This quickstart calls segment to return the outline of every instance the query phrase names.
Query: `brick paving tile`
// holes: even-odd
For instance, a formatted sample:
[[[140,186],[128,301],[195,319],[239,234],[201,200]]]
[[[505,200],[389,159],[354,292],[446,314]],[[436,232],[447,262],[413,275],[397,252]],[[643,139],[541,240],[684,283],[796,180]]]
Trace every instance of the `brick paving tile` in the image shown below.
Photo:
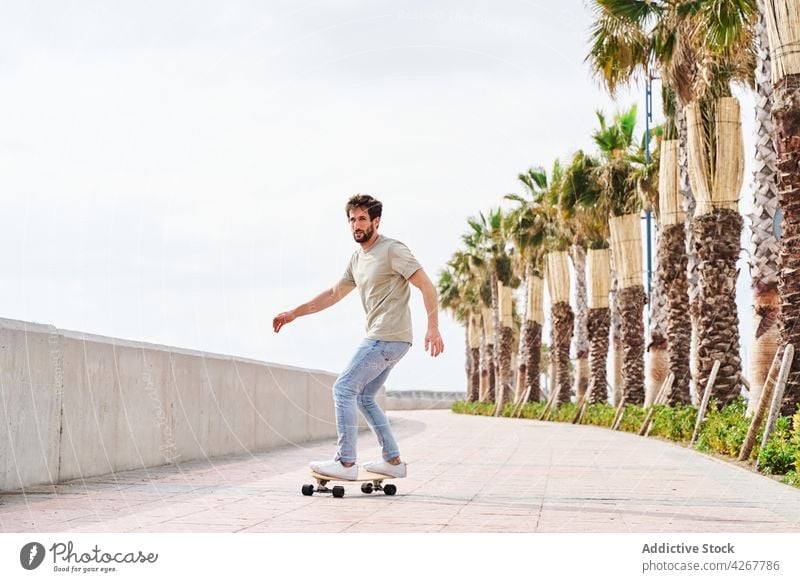
[[[446,410],[393,412],[389,414],[409,470],[409,478],[396,480],[397,495],[362,494],[359,483],[345,485],[346,497],[336,500],[328,494],[301,495],[300,486],[313,481],[307,473],[308,461],[332,457],[336,445],[333,439],[258,453],[123,472],[113,475],[30,489],[0,496],[0,532],[621,532],[800,532],[800,490],[675,444],[594,427],[523,420],[456,415]],[[361,462],[381,458],[372,434],[360,434]]]

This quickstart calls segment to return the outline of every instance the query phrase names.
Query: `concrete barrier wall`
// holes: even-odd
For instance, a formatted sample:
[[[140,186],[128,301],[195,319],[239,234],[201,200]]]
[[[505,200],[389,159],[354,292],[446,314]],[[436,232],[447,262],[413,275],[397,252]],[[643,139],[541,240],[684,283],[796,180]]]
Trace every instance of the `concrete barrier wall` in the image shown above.
[[[404,390],[400,391],[387,391],[386,396],[385,405],[387,410],[413,410],[436,409],[449,409],[456,400],[463,400],[466,395],[462,392],[448,392],[429,390]]]
[[[337,375],[240,358],[91,335],[25,322],[0,319],[0,492],[170,463],[267,450],[276,447],[336,436],[331,389]]]

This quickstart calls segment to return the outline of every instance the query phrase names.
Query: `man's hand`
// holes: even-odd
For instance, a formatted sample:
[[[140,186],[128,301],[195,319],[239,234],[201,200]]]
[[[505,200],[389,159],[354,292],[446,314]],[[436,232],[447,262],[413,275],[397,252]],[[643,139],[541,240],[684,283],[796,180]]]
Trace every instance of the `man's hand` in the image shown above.
[[[296,317],[292,309],[292,311],[283,312],[274,317],[273,322],[273,328],[275,333],[279,332],[282,327],[287,324],[293,321]]]
[[[444,352],[444,344],[438,328],[429,328],[425,337],[425,350],[426,352],[430,351],[431,356],[436,357]]]

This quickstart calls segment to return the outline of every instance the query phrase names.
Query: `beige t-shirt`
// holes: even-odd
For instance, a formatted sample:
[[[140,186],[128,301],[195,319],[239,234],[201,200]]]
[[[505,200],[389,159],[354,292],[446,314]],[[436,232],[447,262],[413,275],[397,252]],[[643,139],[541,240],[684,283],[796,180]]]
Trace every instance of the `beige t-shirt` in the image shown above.
[[[366,316],[367,339],[412,342],[412,324],[409,304],[410,292],[408,280],[421,266],[405,244],[393,239],[380,235],[377,239],[367,250],[359,249],[353,254],[340,282],[358,288]]]

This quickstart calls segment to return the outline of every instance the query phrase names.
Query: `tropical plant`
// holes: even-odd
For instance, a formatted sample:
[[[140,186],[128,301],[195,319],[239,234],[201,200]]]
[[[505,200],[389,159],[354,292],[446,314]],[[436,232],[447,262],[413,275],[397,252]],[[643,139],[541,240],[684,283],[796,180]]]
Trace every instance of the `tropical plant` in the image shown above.
[[[579,150],[574,155],[566,169],[560,192],[559,205],[573,235],[572,256],[577,281],[576,298],[576,349],[578,360],[577,370],[581,375],[581,356],[588,360],[588,380],[585,388],[576,380],[576,394],[580,399],[585,389],[589,394],[589,403],[606,402],[608,397],[606,368],[609,348],[609,332],[611,317],[609,306],[610,278],[608,213],[599,203],[603,194],[596,184],[598,161]],[[588,278],[589,288],[585,287]]]
[[[797,299],[800,288],[800,161],[800,57],[795,48],[800,40],[800,0],[765,0],[764,5],[768,25],[773,91],[772,116],[775,126],[774,137],[777,155],[779,193],[778,198],[783,217],[779,256],[780,269],[778,287],[780,306],[779,328],[781,344],[794,346],[795,350],[800,349],[800,303]],[[782,413],[786,415],[793,414],[800,400],[800,357],[795,357],[792,364],[783,400]]]
[[[722,159],[718,160],[715,139],[717,100],[730,95],[730,81],[746,81],[752,76],[753,60],[751,22],[754,12],[754,0],[699,0],[680,2],[665,0],[604,0],[594,2],[598,15],[593,32],[594,41],[590,55],[596,74],[605,80],[611,90],[656,68],[669,89],[675,92],[679,106],[676,117],[678,132],[684,145],[694,136],[695,147],[689,161],[694,167],[691,180],[693,193],[708,198],[708,179],[716,186],[718,162],[735,168],[739,161],[720,150]],[[735,396],[739,376],[737,315],[729,283],[731,275],[731,244],[741,231],[733,209],[718,200],[704,200],[699,218],[693,216],[693,201],[689,198],[687,205],[693,228],[687,232],[692,235],[699,230],[699,241],[689,240],[691,247],[699,252],[697,271],[699,284],[697,293],[689,286],[691,310],[699,324],[697,337],[700,383],[705,380],[715,359],[720,359],[724,371],[719,380],[720,398],[723,403]],[[720,244],[714,245],[714,223],[725,222],[727,236]],[[689,265],[691,285],[696,271],[691,259]],[[693,123],[688,123],[683,111],[684,104]],[[698,194],[696,182],[704,191]]]
[[[627,403],[644,404],[644,328],[642,316],[646,297],[642,283],[641,234],[638,210],[641,204],[637,189],[634,166],[631,159],[637,107],[633,106],[629,110],[617,113],[609,125],[602,111],[597,113],[600,127],[592,135],[600,151],[600,161],[594,172],[594,179],[600,193],[598,206],[609,214],[613,268],[616,273],[618,284],[616,301],[620,317],[623,353],[621,394]]]
[[[757,95],[755,106],[755,137],[756,141],[752,190],[753,211],[748,217],[751,231],[749,264],[753,294],[753,331],[749,352],[749,369],[750,395],[748,403],[748,414],[752,414],[758,402],[769,368],[778,348],[779,336],[777,321],[780,313],[778,291],[778,243],[776,229],[780,216],[778,209],[777,158],[773,137],[773,125],[771,117],[772,101],[772,82],[768,35],[763,0],[757,0],[758,16],[755,29],[756,52],[755,84]]]
[[[469,401],[478,400],[480,391],[481,360],[480,355],[480,309],[481,305],[480,290],[481,286],[480,271],[472,266],[470,254],[458,250],[440,273],[437,286],[440,304],[442,308],[452,313],[454,319],[465,327],[467,352],[466,353],[467,397]]]
[[[503,229],[504,217],[502,209],[498,207],[489,211],[487,216],[480,212],[478,218],[470,218],[468,222],[473,232],[464,237],[464,241],[473,248],[476,255],[481,255],[488,270],[492,311],[492,326],[494,330],[494,341],[490,342],[495,348],[494,354],[489,354],[492,358],[494,367],[499,376],[494,393],[490,395],[498,401],[501,408],[506,398],[512,396],[512,377],[511,368],[513,333],[512,324],[512,311],[510,293],[501,297],[502,289],[510,289],[519,285],[519,279],[513,271],[512,260],[507,248],[507,231]],[[501,302],[508,305],[508,311],[505,315],[500,313]]]
[[[541,399],[540,366],[544,316],[542,308],[543,280],[543,259],[546,249],[545,243],[547,237],[549,216],[542,206],[543,191],[547,186],[546,172],[539,168],[532,168],[517,177],[529,194],[528,198],[515,194],[506,194],[505,199],[517,202],[518,206],[510,211],[507,215],[506,229],[515,248],[515,269],[522,274],[526,290],[526,302],[525,317],[520,344],[519,373],[524,379],[521,387],[528,395],[528,401],[537,401]]]

